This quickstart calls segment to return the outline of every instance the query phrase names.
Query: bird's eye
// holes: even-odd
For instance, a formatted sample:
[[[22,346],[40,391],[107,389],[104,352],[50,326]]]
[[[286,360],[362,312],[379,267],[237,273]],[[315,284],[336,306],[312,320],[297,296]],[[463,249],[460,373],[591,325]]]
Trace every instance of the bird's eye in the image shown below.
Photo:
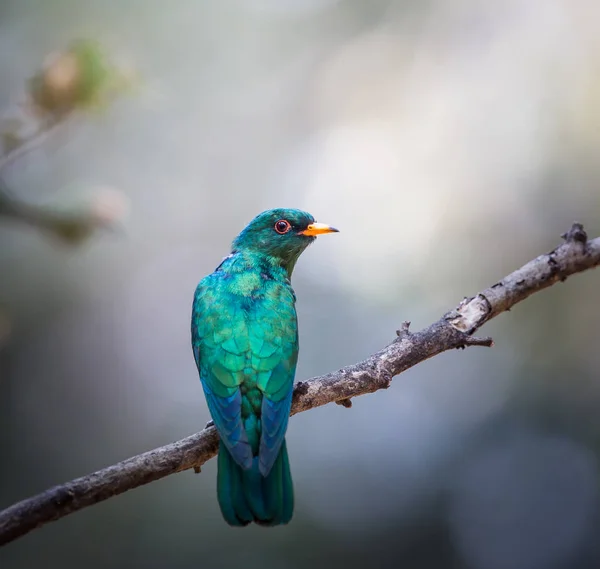
[[[291,228],[291,224],[286,220],[281,219],[276,222],[274,227],[276,232],[280,234],[284,234],[288,232]]]

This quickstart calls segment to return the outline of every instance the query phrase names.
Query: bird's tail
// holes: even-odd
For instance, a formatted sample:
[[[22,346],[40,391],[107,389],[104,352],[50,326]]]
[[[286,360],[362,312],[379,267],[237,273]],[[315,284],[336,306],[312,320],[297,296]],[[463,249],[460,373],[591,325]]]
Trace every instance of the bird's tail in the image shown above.
[[[269,474],[265,478],[259,473],[258,457],[254,458],[252,468],[245,470],[238,465],[222,442],[220,444],[218,459],[217,491],[218,501],[224,518],[229,525],[236,526],[244,526],[254,521],[260,525],[271,526],[286,524],[292,519],[294,504],[293,488],[285,439]]]

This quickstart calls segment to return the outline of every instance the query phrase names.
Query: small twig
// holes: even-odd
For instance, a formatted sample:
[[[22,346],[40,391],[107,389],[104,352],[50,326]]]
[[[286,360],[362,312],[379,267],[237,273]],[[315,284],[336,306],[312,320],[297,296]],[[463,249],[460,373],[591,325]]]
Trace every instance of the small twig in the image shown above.
[[[42,122],[39,128],[26,138],[20,141],[18,145],[14,147],[9,151],[0,156],[0,173],[16,160],[39,147],[52,135],[58,130],[65,127],[68,121],[66,117],[61,117],[61,120],[49,120]]]
[[[490,337],[486,337],[478,338],[480,337],[467,336],[463,345],[458,346],[458,348],[463,349],[468,346],[476,346],[489,347],[493,347],[494,345],[493,339]]]
[[[600,237],[589,242],[580,224],[575,224],[565,236],[565,242],[550,253],[538,257],[492,286],[472,297],[464,299],[456,308],[428,327],[418,332],[408,333],[409,323],[404,323],[394,341],[362,362],[295,384],[291,415],[334,402],[346,406],[352,398],[387,388],[392,378],[415,365],[445,351],[468,346],[492,346],[491,338],[473,338],[472,334],[487,322],[533,294],[564,280],[569,276],[600,265]],[[51,521],[131,489],[177,472],[193,468],[195,472],[218,451],[218,436],[214,426],[207,426],[203,431],[179,441],[145,453],[99,471],[55,487],[12,506],[0,513],[0,544],[7,543]]]

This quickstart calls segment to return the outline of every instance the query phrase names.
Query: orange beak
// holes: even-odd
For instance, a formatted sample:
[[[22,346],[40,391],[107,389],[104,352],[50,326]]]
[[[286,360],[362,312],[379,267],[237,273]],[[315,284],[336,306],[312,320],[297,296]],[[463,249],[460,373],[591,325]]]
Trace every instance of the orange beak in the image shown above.
[[[301,235],[310,236],[316,236],[330,233],[339,232],[339,230],[335,228],[325,224],[321,223],[315,223],[317,222],[311,224],[304,230],[300,232]]]

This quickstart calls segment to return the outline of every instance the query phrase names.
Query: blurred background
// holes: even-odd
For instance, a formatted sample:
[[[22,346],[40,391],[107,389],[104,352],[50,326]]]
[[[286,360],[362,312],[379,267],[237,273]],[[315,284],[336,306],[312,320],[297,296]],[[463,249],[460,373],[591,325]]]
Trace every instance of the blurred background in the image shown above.
[[[209,418],[190,348],[189,323],[194,286],[228,254],[230,241],[257,212],[270,207],[302,207],[342,233],[319,240],[302,258],[295,271],[301,349],[297,380],[359,361],[390,341],[403,319],[418,330],[461,301],[554,246],[573,221],[582,221],[591,237],[600,235],[600,5],[592,0],[511,0],[495,3],[472,0],[223,0],[214,2],[139,0],[4,0],[0,4],[0,96],[6,164],[0,161],[6,216],[0,218],[0,508],[57,484],[201,430]],[[271,530],[255,527],[235,532],[222,521],[215,496],[216,461],[209,461],[200,474],[180,473],[56,521],[0,549],[1,569],[56,568],[257,568],[381,567],[499,569],[589,569],[600,566],[600,301],[600,271],[590,271],[536,295],[484,328],[497,346],[444,354],[397,377],[389,390],[356,399],[350,411],[334,404],[293,417],[287,436],[298,505],[291,525]],[[90,74],[100,85],[67,100],[53,98],[48,86],[70,86],[97,49],[111,55],[129,87],[103,100],[108,73]],[[13,153],[38,132],[47,139],[27,152]],[[97,42],[90,51],[65,52],[78,39]]]

